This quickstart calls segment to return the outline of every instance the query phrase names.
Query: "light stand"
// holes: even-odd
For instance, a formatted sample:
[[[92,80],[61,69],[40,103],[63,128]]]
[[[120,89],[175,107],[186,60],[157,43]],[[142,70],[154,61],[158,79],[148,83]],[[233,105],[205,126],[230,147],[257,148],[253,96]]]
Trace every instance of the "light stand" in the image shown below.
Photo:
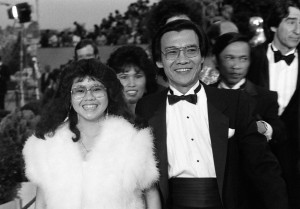
[[[22,72],[23,72],[23,65],[24,67],[23,60],[24,55],[23,50],[23,44],[24,28],[24,24],[22,23],[20,23],[21,28],[20,31],[20,79],[19,83],[20,93],[20,102],[18,107],[21,107],[25,105],[24,88],[24,84]]]
[[[8,15],[9,19],[14,19],[19,21],[20,25],[20,72],[19,87],[20,91],[19,93],[20,95],[20,100],[17,99],[19,98],[16,94],[17,97],[16,102],[17,107],[23,107],[21,106],[25,105],[24,88],[23,74],[24,60],[23,46],[24,42],[24,25],[23,23],[31,21],[31,7],[28,3],[24,2],[25,3],[20,3],[15,5],[8,9]]]

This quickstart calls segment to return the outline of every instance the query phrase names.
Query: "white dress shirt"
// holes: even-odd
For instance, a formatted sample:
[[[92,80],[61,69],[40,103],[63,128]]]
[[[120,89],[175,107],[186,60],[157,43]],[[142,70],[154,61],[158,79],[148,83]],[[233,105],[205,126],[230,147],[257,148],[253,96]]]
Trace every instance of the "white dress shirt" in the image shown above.
[[[274,58],[274,53],[271,48],[271,44],[269,44],[267,52],[267,56],[269,61],[269,76],[270,90],[275,91],[278,93],[278,98],[279,110],[278,115],[281,115],[288,104],[290,100],[296,89],[297,80],[298,74],[298,53],[296,49],[293,50],[286,54],[285,55],[293,54],[294,52],[295,57],[293,61],[290,65],[287,65],[285,61],[283,60],[278,61],[280,62],[275,63]],[[275,51],[279,50],[273,45],[272,46]]]
[[[214,163],[209,130],[209,126],[207,104],[207,98],[203,85],[197,95],[198,101],[196,105],[190,103],[184,100],[180,101],[170,106],[167,100],[166,109],[167,133],[167,146],[169,178],[176,177],[188,177],[192,178],[209,177],[216,177],[215,167]],[[194,94],[194,90],[200,84],[198,81],[185,95]],[[181,93],[171,86],[170,87],[175,95],[182,95]]]

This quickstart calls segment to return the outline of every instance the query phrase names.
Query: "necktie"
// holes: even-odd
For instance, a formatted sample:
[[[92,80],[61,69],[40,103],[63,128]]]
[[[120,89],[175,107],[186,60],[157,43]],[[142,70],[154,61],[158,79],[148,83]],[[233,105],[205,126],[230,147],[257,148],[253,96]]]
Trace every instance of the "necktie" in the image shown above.
[[[280,62],[278,61],[283,60],[288,64],[286,65],[290,65],[293,61],[295,57],[295,56],[296,55],[292,54],[286,56],[281,54],[281,52],[279,50],[275,51],[274,51],[275,50],[271,47],[273,51],[274,53],[274,59],[275,63]]]
[[[197,102],[197,94],[200,90],[201,89],[201,85],[199,84],[197,88],[196,88],[194,92],[195,92],[194,94],[184,95],[178,96],[173,94],[173,92],[170,88],[170,91],[171,95],[168,95],[168,100],[170,105],[172,105],[182,100],[185,100],[193,104],[196,104]]]

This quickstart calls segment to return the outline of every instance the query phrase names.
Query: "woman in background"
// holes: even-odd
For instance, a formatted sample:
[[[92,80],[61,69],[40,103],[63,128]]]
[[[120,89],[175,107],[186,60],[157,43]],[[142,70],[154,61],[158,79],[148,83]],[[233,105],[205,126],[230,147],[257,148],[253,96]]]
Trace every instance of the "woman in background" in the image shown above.
[[[156,67],[148,56],[144,49],[138,46],[131,45],[127,45],[119,48],[111,54],[107,62],[110,67],[114,69],[117,74],[117,76],[124,88],[123,92],[127,103],[130,109],[133,114],[135,113],[135,107],[139,99],[146,95],[153,93],[157,91],[159,86],[156,81]]]

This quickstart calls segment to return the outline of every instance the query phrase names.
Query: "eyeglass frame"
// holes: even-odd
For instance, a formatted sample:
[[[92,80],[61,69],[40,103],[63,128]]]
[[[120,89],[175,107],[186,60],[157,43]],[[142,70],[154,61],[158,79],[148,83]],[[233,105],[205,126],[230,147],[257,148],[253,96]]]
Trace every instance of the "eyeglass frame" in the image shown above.
[[[106,95],[104,94],[101,96],[95,96],[92,90],[93,88],[98,87],[99,87],[106,92],[107,88],[101,85],[95,85],[93,86],[89,87],[91,88],[86,88],[85,86],[81,86],[73,88],[72,88],[70,92],[71,92],[71,96],[75,99],[78,100],[82,99],[86,96],[88,91],[90,91],[93,97],[98,98],[104,97]],[[73,94],[73,90],[76,89],[77,89],[80,88],[84,89],[84,95],[81,97],[76,98]]]
[[[171,49],[179,51],[178,52],[176,58],[172,59],[169,58],[169,59],[167,57],[168,50],[167,52],[163,52],[161,49],[161,52],[165,57],[167,60],[173,60],[179,59],[177,58],[180,56],[180,52],[183,51],[185,57],[190,58],[196,57],[196,56],[200,54],[200,47],[195,45],[189,45],[191,46],[178,47],[174,47]],[[195,47],[197,49],[197,53],[195,55],[191,56],[187,56],[186,52],[187,48],[189,48],[190,47]]]

